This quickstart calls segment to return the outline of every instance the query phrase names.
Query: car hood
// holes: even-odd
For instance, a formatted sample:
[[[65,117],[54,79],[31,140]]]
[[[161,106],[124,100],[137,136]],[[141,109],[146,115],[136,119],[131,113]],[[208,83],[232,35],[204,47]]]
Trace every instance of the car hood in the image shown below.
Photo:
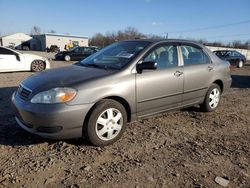
[[[70,65],[65,67],[53,69],[41,72],[42,73],[35,74],[29,77],[25,80],[22,83],[23,86],[31,90],[32,90],[33,94],[35,94],[39,92],[48,90],[52,88],[59,87],[77,87],[78,84],[81,84],[87,81],[102,77],[111,74],[113,71],[95,68],[74,65]]]
[[[57,52],[56,56],[59,55],[63,55],[71,53],[68,51],[62,51],[58,53]]]

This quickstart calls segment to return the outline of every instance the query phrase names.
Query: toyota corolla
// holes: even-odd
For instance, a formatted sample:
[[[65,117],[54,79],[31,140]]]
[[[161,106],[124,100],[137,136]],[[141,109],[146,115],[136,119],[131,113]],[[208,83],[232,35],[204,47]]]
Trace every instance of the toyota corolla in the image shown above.
[[[230,74],[229,63],[220,59],[204,46],[194,42],[179,40],[133,40],[119,42],[112,44],[83,60],[73,65],[46,71],[31,76],[22,82],[17,90],[12,97],[12,102],[15,113],[17,123],[25,130],[43,137],[55,139],[64,139],[80,137],[85,137],[93,144],[99,146],[107,145],[113,143],[119,139],[125,130],[127,123],[135,120],[139,118],[145,117],[170,110],[182,108],[199,104],[202,110],[210,112],[216,110],[219,105],[221,98],[221,94],[227,90],[231,84],[231,78]]]

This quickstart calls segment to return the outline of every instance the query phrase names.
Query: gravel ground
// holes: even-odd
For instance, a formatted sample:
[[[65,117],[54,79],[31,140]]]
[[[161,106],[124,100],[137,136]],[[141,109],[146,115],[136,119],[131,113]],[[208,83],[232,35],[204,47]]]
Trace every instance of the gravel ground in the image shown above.
[[[221,105],[216,112],[208,113],[200,112],[198,106],[178,111],[169,112],[165,114],[131,123],[122,138],[113,145],[102,148],[92,146],[83,139],[56,141],[47,140],[31,134],[19,128],[14,119],[13,113],[10,107],[10,99],[11,95],[21,81],[33,73],[28,72],[6,73],[0,73],[0,187],[222,187],[214,181],[216,177],[221,177],[225,180],[229,180],[228,187],[250,187],[250,87],[250,64],[241,69],[232,68],[233,85],[230,91],[222,97]],[[57,61],[51,61],[52,68],[71,64]]]

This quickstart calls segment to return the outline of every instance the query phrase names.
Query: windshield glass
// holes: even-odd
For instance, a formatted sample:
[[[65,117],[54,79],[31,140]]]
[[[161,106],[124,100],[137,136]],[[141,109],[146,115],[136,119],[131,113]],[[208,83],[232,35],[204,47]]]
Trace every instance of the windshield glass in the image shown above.
[[[85,59],[80,62],[81,65],[86,66],[93,66],[108,69],[115,69],[119,70],[121,69],[129,63],[130,63],[132,59],[148,46],[151,42],[145,41],[123,41],[125,42],[120,42],[112,44],[106,47],[92,55]]]
[[[67,50],[69,51],[73,51],[78,48],[78,46],[74,46],[76,47],[73,47]]]

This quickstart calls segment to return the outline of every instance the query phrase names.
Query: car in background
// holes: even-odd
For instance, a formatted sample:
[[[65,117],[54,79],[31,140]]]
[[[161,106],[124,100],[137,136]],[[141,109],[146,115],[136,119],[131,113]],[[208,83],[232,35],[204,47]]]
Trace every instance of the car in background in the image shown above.
[[[15,43],[9,43],[8,47],[7,45],[6,47],[11,49],[15,49]]]
[[[70,50],[60,52],[55,55],[55,59],[57,60],[74,61],[78,61],[82,60],[91,55],[99,50],[98,48],[94,47],[85,47],[75,46],[75,47],[68,49]]]
[[[131,122],[137,119],[150,116],[170,110],[196,105],[200,105],[203,110],[209,112],[216,110],[219,105],[222,93],[228,90],[231,84],[230,67],[229,63],[220,59],[203,45],[183,40],[144,40],[121,41],[110,45],[81,61],[69,66],[54,69],[31,76],[22,82],[17,90],[12,96],[12,101],[17,123],[25,130],[43,137],[55,139],[63,139],[81,137],[85,137],[93,144],[97,146],[104,146],[113,143],[120,138],[126,128],[127,122]]]
[[[50,68],[50,65],[49,61],[45,58],[36,55],[28,54],[24,54],[12,49],[7,48],[3,47],[0,47],[0,72],[5,72],[24,71],[28,71],[39,72]]]
[[[60,48],[56,45],[52,45],[48,48],[47,46],[46,50],[48,53],[51,52],[59,53],[60,52]]]
[[[233,50],[217,50],[213,52],[215,54],[220,58],[223,60],[229,61],[231,65],[234,65],[238,67],[238,68],[242,68],[245,65],[246,61],[246,57],[244,55],[237,51]]]

